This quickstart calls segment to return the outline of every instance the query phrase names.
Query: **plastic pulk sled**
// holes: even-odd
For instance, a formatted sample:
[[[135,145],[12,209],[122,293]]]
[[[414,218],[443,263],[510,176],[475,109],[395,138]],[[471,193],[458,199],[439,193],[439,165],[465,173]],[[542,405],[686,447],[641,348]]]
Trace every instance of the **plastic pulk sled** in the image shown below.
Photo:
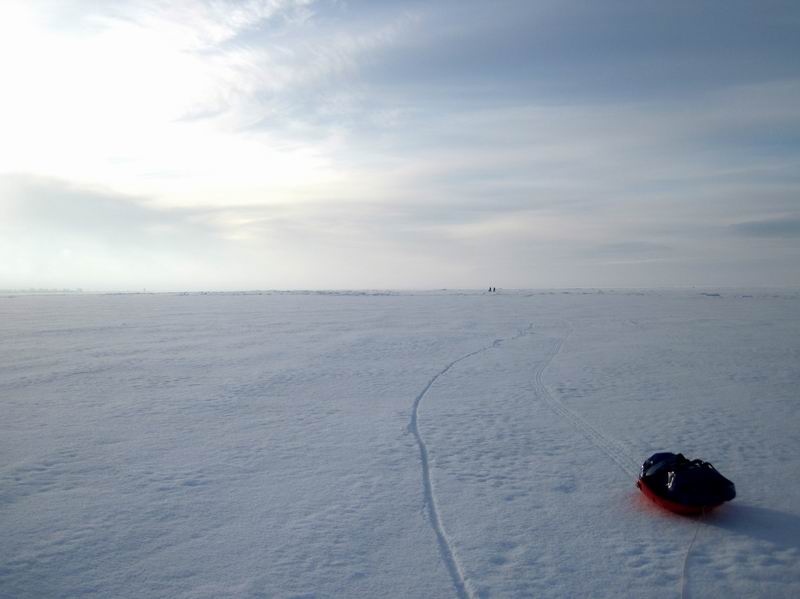
[[[735,498],[735,484],[720,474],[711,464],[698,459],[690,460],[680,454],[665,452],[654,454],[643,463],[636,486],[649,498],[661,507],[682,515],[693,515],[705,512]]]

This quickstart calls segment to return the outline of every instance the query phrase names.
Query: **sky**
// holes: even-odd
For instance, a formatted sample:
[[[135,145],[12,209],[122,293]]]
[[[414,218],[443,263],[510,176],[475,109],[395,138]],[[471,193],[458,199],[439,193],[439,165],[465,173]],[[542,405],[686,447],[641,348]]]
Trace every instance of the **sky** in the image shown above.
[[[721,286],[800,286],[800,4],[793,2],[518,1],[172,0],[2,0],[0,14],[0,288],[81,288],[88,290],[380,289]]]

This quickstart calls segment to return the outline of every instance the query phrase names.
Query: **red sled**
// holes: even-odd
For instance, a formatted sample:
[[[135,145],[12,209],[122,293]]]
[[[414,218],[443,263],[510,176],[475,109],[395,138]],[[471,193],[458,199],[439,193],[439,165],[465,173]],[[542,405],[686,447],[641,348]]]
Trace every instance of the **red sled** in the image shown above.
[[[658,495],[654,490],[649,487],[647,483],[640,479],[636,481],[636,486],[641,490],[644,495],[660,506],[668,510],[681,515],[691,516],[700,514],[708,511],[720,505],[720,503],[714,505],[702,506],[686,505],[671,501]]]
[[[664,452],[655,454],[645,461],[636,484],[642,493],[658,505],[672,512],[686,516],[696,515],[709,511],[734,498],[736,494],[734,484],[723,476],[710,464],[701,460],[688,460],[683,455]]]

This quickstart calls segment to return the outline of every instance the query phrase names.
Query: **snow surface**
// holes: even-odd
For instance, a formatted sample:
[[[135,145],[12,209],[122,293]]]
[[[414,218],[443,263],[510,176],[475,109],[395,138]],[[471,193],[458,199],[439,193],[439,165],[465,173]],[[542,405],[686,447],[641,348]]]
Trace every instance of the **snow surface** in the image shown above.
[[[563,292],[285,293],[0,297],[0,597],[680,597],[800,597],[800,293],[789,291],[574,291]],[[637,468],[647,456],[662,449],[706,459],[737,484],[738,498],[702,519],[673,516],[650,504],[633,486]]]

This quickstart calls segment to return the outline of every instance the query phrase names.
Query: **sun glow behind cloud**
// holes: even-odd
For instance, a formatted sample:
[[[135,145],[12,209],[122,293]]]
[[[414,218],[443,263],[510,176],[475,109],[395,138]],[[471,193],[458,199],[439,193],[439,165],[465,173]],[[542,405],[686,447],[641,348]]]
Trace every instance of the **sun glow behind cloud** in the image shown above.
[[[255,19],[270,18],[267,10],[233,15],[228,26],[211,21],[211,15],[194,15],[194,22],[175,22],[184,13],[165,10],[140,21],[104,16],[76,30],[54,28],[22,4],[4,4],[0,22],[4,23],[0,76],[9,92],[0,96],[0,126],[4,132],[0,168],[3,172],[30,172],[119,189],[171,203],[189,205],[226,201],[246,203],[270,197],[276,202],[303,198],[304,190],[331,184],[338,178],[325,159],[326,144],[289,147],[266,135],[241,135],[239,131],[249,117],[247,104],[255,78],[268,76],[246,49],[217,53],[213,47]],[[220,112],[218,119],[197,117],[213,110]]]

